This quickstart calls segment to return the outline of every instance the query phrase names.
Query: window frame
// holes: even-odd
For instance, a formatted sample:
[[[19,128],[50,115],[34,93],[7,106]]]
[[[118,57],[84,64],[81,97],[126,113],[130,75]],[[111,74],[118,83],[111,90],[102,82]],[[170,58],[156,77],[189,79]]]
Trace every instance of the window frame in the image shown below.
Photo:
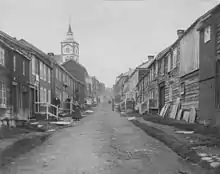
[[[41,61],[39,62],[40,66],[40,79],[43,79],[43,62]]]
[[[7,105],[7,88],[5,83],[4,82],[0,82],[0,100],[1,98],[0,103],[0,107],[6,107]]]
[[[24,77],[26,73],[26,72],[25,69],[26,71],[25,65],[26,67],[25,62],[25,60],[23,60],[22,63],[22,73]]]
[[[48,83],[51,83],[51,71],[49,67],[47,67],[47,75]]]
[[[172,62],[173,60],[172,64],[173,62],[172,69],[171,70],[175,69],[177,66],[177,58],[178,52],[177,47],[173,49],[173,57]]]
[[[5,66],[5,49],[0,46],[0,65]]]
[[[15,73],[16,69],[16,56],[14,54],[13,59],[13,70]]]
[[[31,61],[32,70],[32,74],[35,75],[36,73],[36,65],[34,64],[36,64],[35,62],[35,58],[36,59],[33,55]]]
[[[211,39],[211,31],[212,33],[211,25],[209,25],[205,27],[204,30],[204,40],[203,40],[205,44],[209,42]],[[208,38],[207,39],[207,34],[208,34]],[[207,33],[207,32],[208,32],[208,33]]]
[[[44,71],[44,79],[46,82],[47,78],[47,68],[46,64],[43,64],[44,69],[43,67]]]
[[[40,101],[41,103],[45,101],[43,101],[44,93],[44,89],[41,85],[40,90]]]

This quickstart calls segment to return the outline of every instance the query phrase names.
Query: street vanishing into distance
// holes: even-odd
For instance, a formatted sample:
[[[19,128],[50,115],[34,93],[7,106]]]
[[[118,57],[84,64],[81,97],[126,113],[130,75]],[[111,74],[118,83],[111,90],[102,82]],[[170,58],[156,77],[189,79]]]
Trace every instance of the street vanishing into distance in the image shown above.
[[[140,129],[136,127],[124,117],[120,117],[119,113],[111,111],[111,105],[106,102],[101,104],[96,108],[94,113],[82,119],[78,125],[68,128],[61,129],[40,146],[25,154],[24,154],[17,158],[10,164],[0,170],[0,174],[177,174],[179,173],[194,174],[193,167],[185,162],[162,143],[148,135]]]

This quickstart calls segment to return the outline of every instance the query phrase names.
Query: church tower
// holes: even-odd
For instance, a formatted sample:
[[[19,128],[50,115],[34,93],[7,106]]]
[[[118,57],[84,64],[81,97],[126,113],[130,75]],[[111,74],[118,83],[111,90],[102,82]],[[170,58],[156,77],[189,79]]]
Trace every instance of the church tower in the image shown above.
[[[66,38],[65,40],[61,42],[61,52],[62,62],[64,62],[71,59],[76,61],[77,63],[79,60],[79,44],[74,40],[73,33],[71,28],[71,24],[69,22],[69,26],[68,31],[66,34]]]

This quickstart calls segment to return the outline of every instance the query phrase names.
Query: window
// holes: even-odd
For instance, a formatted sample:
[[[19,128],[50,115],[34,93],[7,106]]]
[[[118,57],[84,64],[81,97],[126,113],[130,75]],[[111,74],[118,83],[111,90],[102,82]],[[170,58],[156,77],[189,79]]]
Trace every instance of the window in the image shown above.
[[[40,102],[44,102],[44,92],[43,87],[40,87]]]
[[[50,105],[51,103],[51,90],[48,90],[48,91],[47,95],[48,93],[47,101]]]
[[[173,68],[173,56],[170,56],[170,72]]]
[[[162,58],[160,62],[160,74],[163,75],[164,75],[164,58]]]
[[[35,73],[38,74],[39,74],[39,60],[35,58],[35,62],[34,60],[35,64]]]
[[[40,78],[43,79],[43,64],[40,60]]]
[[[63,82],[67,81],[66,80],[65,81],[66,77],[64,72],[63,75]]]
[[[4,49],[0,47],[0,64],[4,66],[5,66],[5,50]]]
[[[177,58],[177,49],[176,47],[173,51],[173,59],[172,62],[173,60],[172,64],[173,62],[172,68],[176,68]]]
[[[51,81],[51,73],[50,68],[47,68],[47,78],[49,84]]]
[[[44,63],[43,65],[43,78],[46,82],[46,72],[47,74],[46,69],[47,67]]]
[[[22,73],[24,76],[25,74],[25,61],[23,61],[22,64],[22,70],[23,68]]]
[[[168,69],[168,59],[167,55],[164,59],[164,73],[166,74],[168,71],[167,67]]]
[[[6,85],[4,83],[0,82],[0,105],[5,107],[7,103],[6,89]]]
[[[172,58],[170,53],[168,56],[168,74],[170,72],[171,68],[171,60]]]
[[[16,69],[16,56],[13,56],[13,70],[15,73]]]
[[[58,76],[58,69],[57,67],[55,71],[56,71],[55,74],[56,72],[56,77],[57,81],[59,77]]]
[[[156,77],[156,63],[154,63],[153,68],[153,74],[154,72],[153,76],[155,80]]]
[[[60,69],[59,71],[59,81],[63,80],[62,79],[62,75]]]
[[[36,72],[35,62],[35,58],[36,57],[32,56],[32,61],[31,59],[32,67],[32,74],[35,74]]]
[[[66,100],[68,96],[66,92],[63,92],[63,102],[65,102],[65,100]]]
[[[181,83],[181,89],[180,94],[183,95],[185,94],[185,83],[183,83],[185,82]]]
[[[211,40],[211,26],[207,26],[204,30],[204,43],[206,43]]]
[[[47,100],[47,90],[48,89],[44,88],[44,101],[46,104]]]

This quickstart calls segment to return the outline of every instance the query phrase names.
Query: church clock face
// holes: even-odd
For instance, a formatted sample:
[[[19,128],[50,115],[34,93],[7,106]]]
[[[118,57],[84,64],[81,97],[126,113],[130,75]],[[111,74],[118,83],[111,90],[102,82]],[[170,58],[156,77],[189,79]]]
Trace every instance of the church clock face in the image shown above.
[[[64,45],[62,49],[63,50],[63,54],[73,54],[73,47],[72,46],[68,44],[69,45]]]

